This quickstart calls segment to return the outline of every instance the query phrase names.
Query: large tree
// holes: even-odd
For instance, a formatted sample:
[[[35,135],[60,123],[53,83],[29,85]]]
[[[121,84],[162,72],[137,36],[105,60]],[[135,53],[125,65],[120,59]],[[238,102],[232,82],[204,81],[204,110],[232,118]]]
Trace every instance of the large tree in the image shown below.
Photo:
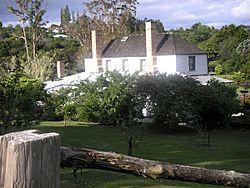
[[[16,6],[17,8],[12,7],[8,7],[8,10],[13,14],[18,17],[21,24],[21,25],[23,32],[23,36],[20,38],[23,38],[24,42],[25,42],[26,56],[28,63],[30,60],[30,58],[28,44],[28,39],[27,34],[25,29],[25,25],[29,19],[29,14],[30,6],[32,1],[30,0],[16,0]]]
[[[43,17],[45,13],[45,9],[43,9],[42,4],[43,4],[43,0],[16,0],[16,8],[11,6],[8,7],[8,10],[14,15],[18,17],[22,27],[23,32],[23,36],[20,37],[24,39],[26,52],[27,61],[29,64],[30,60],[30,55],[28,42],[29,38],[26,29],[27,24],[31,29],[32,54],[33,60],[36,58],[36,49],[37,43],[39,40],[41,36],[41,26],[45,25],[45,22],[43,21]]]
[[[123,34],[127,33],[127,30],[126,25],[130,18],[136,15],[136,5],[138,4],[138,0],[116,0],[112,1],[108,0],[93,0],[88,3],[84,3],[86,7],[86,11],[88,16],[92,19],[94,28],[95,28],[104,32],[108,36],[112,35]]]
[[[77,14],[75,19],[70,23],[64,26],[64,28],[65,32],[79,42],[82,48],[85,53],[90,51],[91,45],[91,27],[90,18],[85,15],[81,15]]]
[[[61,25],[63,26],[69,24],[69,23],[71,20],[71,18],[69,8],[67,4],[64,8],[61,8],[60,19],[61,17]]]
[[[31,3],[28,16],[29,16],[29,24],[31,29],[31,33],[32,37],[31,36],[32,46],[32,52],[33,60],[37,59],[36,58],[36,54],[37,44],[41,38],[42,34],[42,26],[43,26],[47,23],[43,21],[43,17],[46,11],[45,10],[42,6],[43,0],[32,0]]]

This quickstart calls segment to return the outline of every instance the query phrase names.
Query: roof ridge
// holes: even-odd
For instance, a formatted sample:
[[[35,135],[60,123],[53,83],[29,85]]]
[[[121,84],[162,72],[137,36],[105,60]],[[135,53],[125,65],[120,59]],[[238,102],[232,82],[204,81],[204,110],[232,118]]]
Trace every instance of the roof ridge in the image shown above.
[[[174,54],[176,54],[176,47],[175,38],[173,34],[170,34],[170,36],[171,36],[173,40],[174,50]]]

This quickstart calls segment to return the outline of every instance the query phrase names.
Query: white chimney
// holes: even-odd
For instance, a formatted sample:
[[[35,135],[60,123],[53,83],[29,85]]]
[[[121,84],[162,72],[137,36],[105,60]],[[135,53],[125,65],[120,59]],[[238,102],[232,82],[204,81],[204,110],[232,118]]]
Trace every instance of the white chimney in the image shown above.
[[[100,33],[94,30],[92,30],[92,55],[94,66],[93,64],[94,68],[94,72],[103,72],[102,57],[102,38]]]
[[[150,22],[146,22],[146,54],[147,68],[147,72],[152,73],[156,73],[158,71],[157,68],[156,50],[157,46],[156,40],[157,36],[157,31],[155,26]]]
[[[57,61],[57,77],[60,78],[64,77],[65,75],[65,66],[63,62],[61,61]]]

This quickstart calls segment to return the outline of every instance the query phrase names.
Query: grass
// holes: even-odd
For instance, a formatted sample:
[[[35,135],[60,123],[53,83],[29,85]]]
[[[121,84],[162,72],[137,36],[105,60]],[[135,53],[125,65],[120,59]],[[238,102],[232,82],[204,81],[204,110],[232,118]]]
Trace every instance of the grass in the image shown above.
[[[143,158],[169,162],[173,163],[218,169],[233,170],[241,172],[250,173],[250,131],[230,130],[232,131],[217,131],[212,134],[212,146],[209,148],[202,146],[202,140],[198,133],[194,130],[186,130],[180,129],[170,134],[163,131],[149,128],[145,130],[143,138],[141,142],[134,150],[134,156]],[[127,154],[127,145],[118,128],[111,126],[89,125],[85,123],[74,122],[70,122],[68,127],[62,127],[63,122],[44,122],[41,126],[36,128],[44,132],[58,132],[61,136],[63,146],[83,147],[106,151],[112,151]],[[61,188],[67,187],[78,188],[83,187],[106,188],[122,188],[145,187],[151,188],[184,187],[221,187],[223,186],[206,185],[168,180],[153,180],[148,178],[138,177],[131,175],[100,170],[83,169],[81,177],[79,172],[77,180],[73,177],[72,170],[68,169],[63,169],[61,173]]]

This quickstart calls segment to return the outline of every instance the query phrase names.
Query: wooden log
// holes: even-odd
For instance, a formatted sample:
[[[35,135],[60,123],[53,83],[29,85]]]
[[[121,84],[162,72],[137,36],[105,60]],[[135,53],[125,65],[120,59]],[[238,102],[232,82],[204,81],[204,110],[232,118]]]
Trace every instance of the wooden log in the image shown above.
[[[0,137],[0,188],[60,188],[60,139],[59,134],[55,133],[40,134],[35,130],[29,130],[25,131],[7,134]]]
[[[76,169],[83,168],[96,168],[122,172],[128,173],[140,176],[148,177],[156,179],[157,178],[169,179],[202,183],[222,185],[228,186],[243,187],[250,187],[250,174],[246,174],[233,171],[215,170],[197,167],[188,166],[173,164],[151,160],[147,160],[139,158],[133,157],[128,156],[111,152],[104,152],[95,150],[85,149],[76,149],[64,147],[61,147],[61,167],[72,167]]]

